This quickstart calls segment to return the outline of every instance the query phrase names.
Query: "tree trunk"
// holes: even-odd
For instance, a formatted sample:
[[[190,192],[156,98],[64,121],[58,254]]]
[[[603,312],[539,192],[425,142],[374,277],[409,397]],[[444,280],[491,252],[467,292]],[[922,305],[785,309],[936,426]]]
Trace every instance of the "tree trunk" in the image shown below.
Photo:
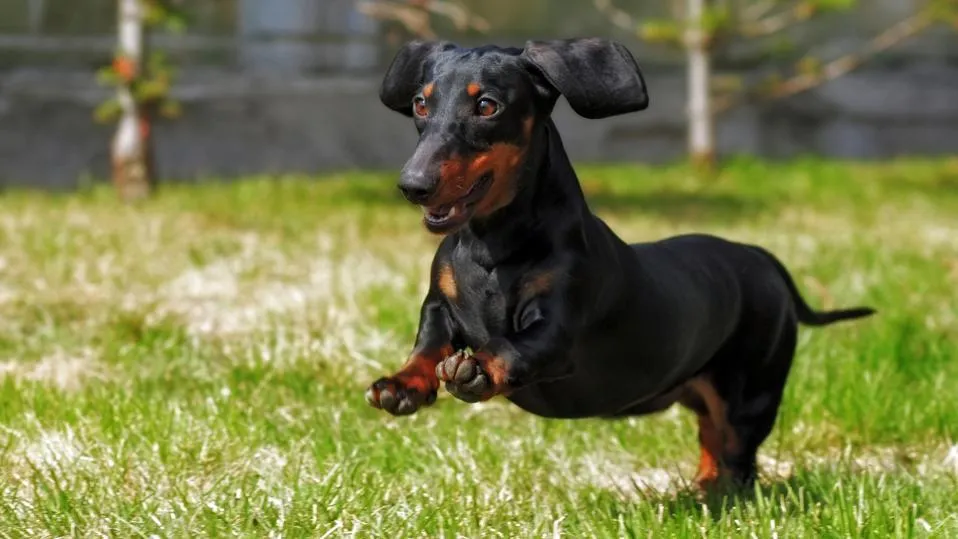
[[[122,113],[112,143],[112,172],[114,185],[120,198],[125,201],[133,201],[149,196],[154,181],[153,170],[151,115],[134,97],[132,82],[143,74],[146,45],[142,0],[118,0],[118,54],[114,64],[124,82],[118,89],[118,99]]]
[[[687,24],[685,39],[685,45],[687,54],[688,104],[687,108],[688,126],[688,145],[689,157],[694,164],[710,169],[715,165],[715,145],[713,119],[711,112],[710,91],[711,68],[704,23],[704,11],[706,0],[686,0]]]

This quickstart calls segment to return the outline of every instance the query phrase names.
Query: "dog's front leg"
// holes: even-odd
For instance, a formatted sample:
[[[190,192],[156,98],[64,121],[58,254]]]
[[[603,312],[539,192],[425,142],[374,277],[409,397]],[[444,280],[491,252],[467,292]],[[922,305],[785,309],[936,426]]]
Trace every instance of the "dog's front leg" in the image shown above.
[[[461,351],[447,358],[436,367],[437,378],[444,383],[447,390],[458,399],[471,403],[484,401],[498,395],[507,396],[510,392],[529,384],[547,381],[571,374],[571,365],[552,363],[563,357],[571,341],[566,326],[564,313],[555,297],[541,297],[530,302],[523,312],[519,314],[516,331],[504,336],[491,338],[487,343],[471,355]]]
[[[373,407],[382,409],[393,415],[410,415],[421,407],[431,405],[435,400],[440,383],[436,375],[436,366],[455,353],[453,325],[445,306],[439,298],[430,290],[422,306],[416,340],[413,350],[403,367],[392,376],[380,378],[368,387],[365,400]]]

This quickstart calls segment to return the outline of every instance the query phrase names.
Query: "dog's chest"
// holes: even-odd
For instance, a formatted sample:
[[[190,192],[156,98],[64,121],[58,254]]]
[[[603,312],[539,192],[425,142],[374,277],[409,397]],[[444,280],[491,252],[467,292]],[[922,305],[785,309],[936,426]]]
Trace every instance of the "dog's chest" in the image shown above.
[[[467,262],[457,262],[452,268],[455,285],[455,294],[446,294],[452,315],[468,345],[472,347],[479,346],[493,336],[501,335],[508,331],[510,318],[506,290],[508,286],[508,278],[504,279],[503,271],[500,267],[487,270],[475,263]]]

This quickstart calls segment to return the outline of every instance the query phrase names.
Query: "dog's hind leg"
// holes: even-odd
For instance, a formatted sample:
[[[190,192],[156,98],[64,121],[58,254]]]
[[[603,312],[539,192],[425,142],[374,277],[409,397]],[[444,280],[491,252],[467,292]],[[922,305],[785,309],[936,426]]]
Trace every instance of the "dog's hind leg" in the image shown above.
[[[729,408],[729,424],[735,432],[739,442],[738,452],[728,455],[729,466],[741,480],[750,483],[756,479],[756,455],[759,448],[771,432],[776,421],[797,345],[797,323],[790,315],[782,328],[775,345],[760,365],[756,365],[744,373],[743,382],[736,405]],[[720,376],[719,381],[720,392],[722,385]]]
[[[700,448],[700,457],[695,482],[702,489],[706,489],[731,475],[736,475],[729,465],[732,456],[739,452],[739,438],[729,422],[729,406],[725,398],[720,395],[710,375],[704,374],[689,381],[686,386],[687,393],[681,398],[680,403],[695,412],[698,422],[698,437]]]
[[[739,486],[749,486],[757,479],[757,450],[770,434],[776,420],[797,343],[797,327],[791,316],[787,316],[769,346],[761,346],[753,340],[748,346],[740,340],[720,353],[707,371],[686,383],[687,390],[680,402],[697,414],[701,453],[696,483],[703,489],[728,480]]]

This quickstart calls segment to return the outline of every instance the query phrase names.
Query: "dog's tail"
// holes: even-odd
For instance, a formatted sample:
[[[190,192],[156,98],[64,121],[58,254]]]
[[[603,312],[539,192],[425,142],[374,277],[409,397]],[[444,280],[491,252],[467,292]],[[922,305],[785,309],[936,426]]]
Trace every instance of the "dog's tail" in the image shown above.
[[[876,310],[869,307],[858,307],[825,311],[816,311],[809,306],[801,295],[788,271],[776,257],[761,247],[752,246],[759,252],[768,258],[776,268],[785,282],[793,299],[799,321],[804,324],[814,326],[824,326],[840,321],[861,318],[875,314]]]

